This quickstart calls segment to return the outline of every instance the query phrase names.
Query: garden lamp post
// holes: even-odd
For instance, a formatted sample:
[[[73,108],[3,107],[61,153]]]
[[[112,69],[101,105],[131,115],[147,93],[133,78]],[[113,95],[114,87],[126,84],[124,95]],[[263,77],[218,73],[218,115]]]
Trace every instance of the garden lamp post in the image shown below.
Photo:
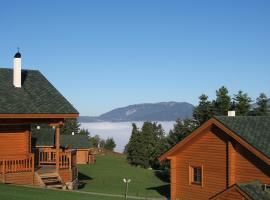
[[[128,179],[124,178],[123,181],[125,184],[125,199],[127,199],[128,185],[131,181],[131,179]]]

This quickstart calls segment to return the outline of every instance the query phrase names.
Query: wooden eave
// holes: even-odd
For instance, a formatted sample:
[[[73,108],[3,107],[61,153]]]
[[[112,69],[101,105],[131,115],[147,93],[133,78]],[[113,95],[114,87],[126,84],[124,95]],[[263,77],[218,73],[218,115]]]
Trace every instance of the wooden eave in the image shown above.
[[[44,118],[42,119],[46,118],[48,119],[51,118],[75,118],[79,117],[79,114],[75,113],[67,114],[46,114],[32,113],[34,114],[30,113],[32,114],[0,114],[0,119],[7,119],[14,118],[19,119],[26,118],[30,119],[28,118]]]
[[[40,124],[44,123],[48,124],[51,126],[61,126],[64,124],[64,120],[68,118],[76,118],[80,115],[78,114],[0,114],[0,123],[1,125],[22,124],[32,124],[37,123],[35,124],[42,123]]]
[[[159,161],[162,161],[166,159],[170,159],[175,155],[173,155],[176,151],[180,150],[183,146],[188,145],[189,142],[197,137],[204,132],[202,131],[212,126],[213,125],[217,126],[219,128],[231,137],[237,141],[243,146],[269,165],[270,165],[270,159],[264,154],[255,148],[239,136],[234,132],[229,129],[216,119],[214,118],[212,118],[206,122],[195,130],[189,135],[169,150],[159,157]]]

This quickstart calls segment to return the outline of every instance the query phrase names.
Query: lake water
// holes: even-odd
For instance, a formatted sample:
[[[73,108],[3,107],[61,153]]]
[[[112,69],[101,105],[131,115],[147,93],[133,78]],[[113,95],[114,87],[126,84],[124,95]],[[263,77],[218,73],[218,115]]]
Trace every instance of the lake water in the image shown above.
[[[91,136],[97,135],[101,135],[99,136],[104,139],[111,137],[115,139],[116,145],[115,151],[119,152],[123,152],[125,146],[128,142],[131,134],[132,128],[132,123],[134,122],[97,122],[93,123],[81,123],[81,128],[88,129],[90,132]],[[175,122],[176,121],[169,121],[167,122],[159,122],[162,126],[166,134],[172,129]],[[143,122],[135,122],[140,129],[143,124]]]

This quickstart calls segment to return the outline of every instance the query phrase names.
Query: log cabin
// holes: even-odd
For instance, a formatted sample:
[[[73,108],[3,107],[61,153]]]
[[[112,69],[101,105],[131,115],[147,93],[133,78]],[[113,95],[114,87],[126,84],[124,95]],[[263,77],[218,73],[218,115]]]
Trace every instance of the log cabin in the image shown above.
[[[270,179],[270,117],[256,116],[222,116],[212,118],[195,130],[169,150],[159,157],[159,161],[170,160],[171,192],[171,200],[191,200],[195,199],[204,200],[208,199],[221,200],[227,199],[230,200],[270,199],[270,193],[269,189]]]
[[[91,150],[90,149],[92,146],[87,135],[73,134],[75,135],[60,134],[60,148],[63,150],[71,150],[76,152],[76,164],[90,164],[95,162],[95,156]],[[43,125],[35,125],[31,127],[32,133],[32,143],[41,156],[47,149],[51,149],[54,148],[54,144],[55,134],[54,128],[49,126]]]
[[[21,55],[19,52],[14,55],[14,64],[13,69],[7,68],[0,68],[0,182],[29,185],[34,185],[61,188],[68,187],[72,189],[77,180],[76,153],[70,150],[67,151],[60,148],[60,129],[63,124],[65,119],[72,118],[77,118],[79,113],[38,70],[22,70],[21,61]],[[54,148],[49,150],[45,153],[44,157],[40,157],[33,145],[31,139],[31,124],[46,124],[53,127],[55,131]],[[46,161],[51,163],[50,167],[44,165]],[[53,158],[50,160],[47,158]]]

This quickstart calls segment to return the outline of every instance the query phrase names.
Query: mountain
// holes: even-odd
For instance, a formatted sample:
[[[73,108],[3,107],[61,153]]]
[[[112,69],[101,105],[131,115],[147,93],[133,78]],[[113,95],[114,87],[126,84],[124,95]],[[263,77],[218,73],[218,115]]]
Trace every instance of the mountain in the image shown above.
[[[105,121],[114,122],[137,121],[174,121],[177,119],[181,119],[188,118],[192,117],[194,107],[192,104],[185,102],[161,102],[159,103],[149,103],[130,105],[126,107],[117,108],[109,112],[103,114],[97,117],[83,116],[79,117],[79,122],[100,122]]]

